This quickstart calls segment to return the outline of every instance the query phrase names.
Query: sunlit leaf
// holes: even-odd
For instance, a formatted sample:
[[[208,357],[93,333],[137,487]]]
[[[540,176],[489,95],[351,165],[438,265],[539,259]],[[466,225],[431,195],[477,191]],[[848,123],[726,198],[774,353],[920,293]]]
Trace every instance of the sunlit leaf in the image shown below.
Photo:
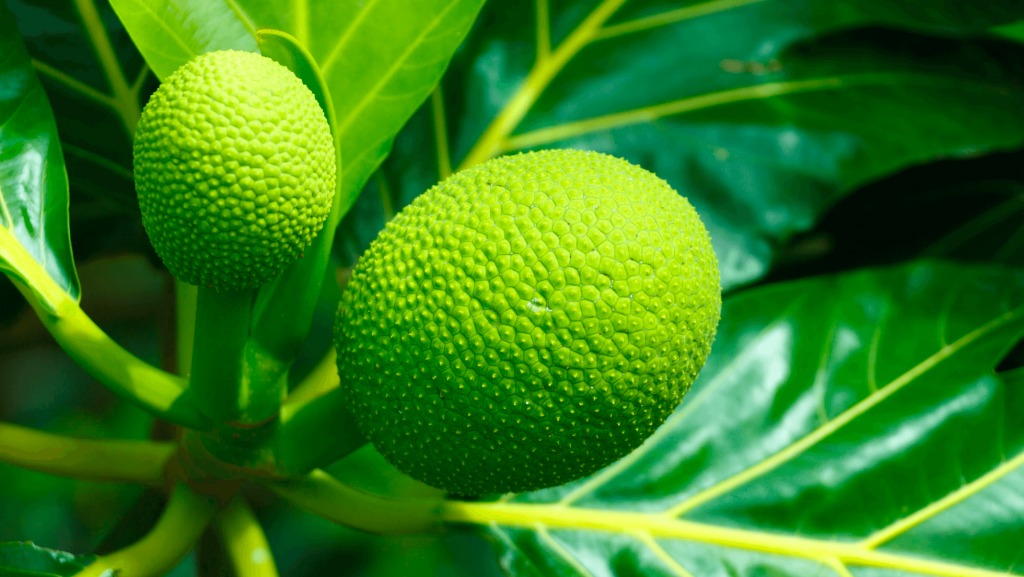
[[[232,49],[256,52],[255,29],[244,13],[233,9],[234,2],[211,2],[204,0],[109,0],[134,42],[158,78],[164,79],[180,66],[197,55],[212,51]]]
[[[675,414],[638,450],[587,480],[492,503],[453,502],[447,519],[475,524],[497,544],[503,565],[521,575],[691,575],[705,577],[764,574],[799,577],[810,575],[942,575],[960,577],[1020,574],[1020,537],[1024,528],[1024,420],[1024,391],[1016,371],[1005,378],[993,369],[1024,332],[1024,274],[1005,269],[926,262],[890,269],[872,270],[764,287],[726,298],[717,340],[707,365]]]
[[[68,187],[57,129],[46,95],[39,81],[10,11],[5,5],[0,7],[0,133],[0,269],[35,291],[44,307],[53,306],[59,290],[77,300],[80,290],[71,250],[68,223]]]
[[[287,32],[309,51],[324,74],[334,102],[344,165],[339,214],[329,225],[335,225],[355,200],[364,183],[389,152],[393,138],[436,84],[455,50],[471,26],[483,2],[479,0],[381,0],[365,3],[331,2],[299,2],[243,0],[226,4],[212,4],[188,0],[164,0],[155,3],[138,0],[114,0],[114,7],[147,60],[160,75],[186,62],[193,54],[215,49],[234,48],[256,50],[246,37],[239,36],[238,25],[243,25],[253,39],[260,27]]]
[[[290,33],[306,46],[322,70],[333,98],[338,122],[338,141],[342,143],[343,178],[340,216],[347,212],[369,177],[389,152],[393,138],[431,91],[445,69],[451,56],[470,28],[483,0],[381,0],[363,3],[318,2],[296,4],[296,10],[284,9],[281,2],[242,0],[240,5],[260,27],[279,29]]]
[[[566,147],[592,149],[624,157],[659,174],[693,202],[712,232],[726,289],[758,279],[769,269],[782,242],[810,227],[826,208],[855,187],[908,165],[941,156],[965,156],[1019,144],[1024,138],[1024,122],[1016,111],[1021,97],[1021,56],[1013,46],[959,39],[1020,17],[1024,9],[1018,1],[937,4],[918,0],[815,2],[796,0],[627,1],[623,0],[549,2],[540,0],[529,10],[498,3],[487,6],[443,81],[444,126],[438,125],[434,102],[423,105],[423,118],[435,118],[429,132],[411,124],[395,146],[410,151],[407,157],[392,156],[384,170],[400,208],[443,176],[445,162],[430,153],[444,139],[454,165],[471,165],[493,156],[528,149]],[[357,236],[359,253],[372,236]],[[352,225],[374,219],[353,214]],[[372,182],[364,194],[378,195]]]

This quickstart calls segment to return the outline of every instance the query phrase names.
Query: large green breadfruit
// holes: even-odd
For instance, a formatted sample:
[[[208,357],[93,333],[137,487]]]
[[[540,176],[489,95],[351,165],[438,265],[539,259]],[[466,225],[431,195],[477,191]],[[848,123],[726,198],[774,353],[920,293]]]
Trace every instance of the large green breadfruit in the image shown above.
[[[241,290],[268,281],[299,256],[327,219],[334,193],[337,166],[331,130],[313,94],[291,71],[268,58],[249,52],[220,51],[202,54],[182,66],[163,82],[144,107],[136,132],[133,167],[143,222],[155,250],[173,275],[183,281],[220,290]]]
[[[338,366],[361,431],[394,466],[420,481],[463,495],[526,491],[561,484],[593,473],[637,448],[675,409],[707,358],[719,319],[721,304],[718,266],[707,232],[692,206],[662,179],[624,160],[592,152],[553,150],[499,158],[456,174],[422,195],[390,222],[361,259],[343,296],[336,324]]]

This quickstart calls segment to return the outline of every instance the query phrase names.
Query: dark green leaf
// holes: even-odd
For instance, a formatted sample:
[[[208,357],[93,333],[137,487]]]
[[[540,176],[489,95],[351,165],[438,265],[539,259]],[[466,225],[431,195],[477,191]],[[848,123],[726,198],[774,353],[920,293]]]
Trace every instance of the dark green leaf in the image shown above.
[[[131,149],[132,135],[144,100],[152,86],[152,75],[106,2],[46,2],[42,0],[11,0],[11,5],[35,66],[54,108],[72,191],[72,213],[81,208],[81,214],[94,218],[99,207],[105,209],[109,216],[136,217],[138,212],[131,172]]]
[[[638,450],[587,480],[494,503],[455,503],[449,519],[479,523],[498,545],[505,565],[529,575],[841,575],[875,575],[863,567],[882,567],[884,575],[994,576],[1020,573],[1020,538],[1024,529],[1024,419],[1024,389],[1016,371],[1005,379],[993,369],[1024,332],[1024,274],[1006,269],[924,262],[900,267],[811,279],[750,290],[726,299],[717,341],[707,364],[675,414]]]
[[[68,187],[57,129],[49,104],[7,4],[0,6],[0,139],[0,270],[13,276],[38,293],[45,307],[55,298],[50,284],[77,300],[80,290],[71,250],[68,223]]]
[[[1024,122],[1018,110],[1021,94],[1021,51],[998,44],[922,37],[905,31],[909,29],[959,37],[1019,18],[1024,11],[1020,1],[938,4],[919,0],[814,2],[803,0],[716,0],[701,2],[582,0],[537,3],[534,11],[499,3],[488,5],[442,83],[448,127],[433,123],[441,139],[412,126],[398,140],[411,139],[408,158],[396,155],[384,166],[402,204],[444,176],[446,162],[426,153],[448,139],[453,160],[464,165],[523,149],[567,147],[593,149],[624,157],[659,174],[694,203],[712,233],[726,289],[759,278],[768,270],[782,242],[813,225],[823,210],[854,187],[911,164],[941,156],[974,155],[1024,141]],[[878,24],[894,29],[838,32]],[[359,239],[358,253],[372,237]],[[372,182],[365,194],[377,195]],[[364,221],[354,213],[351,223]]]
[[[30,542],[0,543],[0,576],[52,576],[69,577],[79,572],[96,558],[92,555],[78,556],[64,552],[39,547]]]
[[[1024,20],[1019,20],[1016,22],[998,27],[992,29],[992,32],[1003,37],[1020,42],[1024,42]]]

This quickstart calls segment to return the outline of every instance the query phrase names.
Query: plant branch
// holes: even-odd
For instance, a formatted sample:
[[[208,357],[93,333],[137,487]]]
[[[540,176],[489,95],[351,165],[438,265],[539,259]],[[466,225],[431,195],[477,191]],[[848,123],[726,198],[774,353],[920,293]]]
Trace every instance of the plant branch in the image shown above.
[[[282,470],[291,474],[304,474],[314,468],[327,465],[349,454],[366,444],[366,440],[360,432],[350,409],[350,399],[343,387],[335,389],[295,409],[287,404],[288,410],[282,410],[281,428],[276,432],[274,451],[278,465]]]
[[[105,440],[90,440],[67,437],[39,431],[7,423],[0,423],[0,461],[23,468],[65,477],[97,481],[140,483],[156,486],[164,486],[164,468],[176,451],[174,444],[143,441]]]
[[[36,290],[30,288],[16,277],[11,278],[33,308],[44,325],[74,361],[82,367],[94,378],[120,397],[171,423],[200,430],[208,430],[211,424],[197,409],[185,380],[160,370],[139,359],[118,345],[96,325],[81,309],[76,301],[59,289],[49,287],[56,284],[47,276],[41,275],[36,281]]]
[[[370,533],[393,535],[422,533],[441,529],[441,511],[444,502],[439,499],[399,500],[373,495],[345,485],[322,470],[315,470],[304,478],[286,482],[266,482],[267,486],[301,509],[329,520]]]
[[[215,529],[231,562],[236,577],[278,577],[278,572],[265,535],[257,519],[248,505],[241,496],[236,495],[215,519]]]
[[[174,488],[167,507],[153,529],[139,541],[128,547],[107,555],[101,556],[75,577],[99,577],[112,574],[122,577],[157,577],[165,574],[176,566],[192,548],[217,511],[217,498],[198,493],[182,482]]]
[[[336,361],[337,355],[335,346],[331,346],[315,367],[291,392],[281,409],[281,418],[283,422],[288,420],[304,406],[310,402],[336,388],[340,385]]]

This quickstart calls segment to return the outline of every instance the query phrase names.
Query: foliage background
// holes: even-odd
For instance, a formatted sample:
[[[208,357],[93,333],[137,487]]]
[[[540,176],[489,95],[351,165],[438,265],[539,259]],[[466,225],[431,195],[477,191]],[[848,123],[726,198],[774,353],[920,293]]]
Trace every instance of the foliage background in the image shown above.
[[[562,135],[544,143],[611,151],[647,166],[682,190],[693,190],[716,239],[730,237],[736,252],[722,258],[727,287],[737,294],[776,282],[930,257],[1024,265],[1024,160],[1021,149],[1022,25],[988,29],[992,14],[961,13],[915,18],[911,1],[903,13],[866,0],[843,2],[842,16],[818,14],[800,2],[765,3],[764,9],[723,14],[682,27],[668,27],[645,39],[612,38],[580,52],[538,100],[517,134],[744,86],[742,80],[772,74],[798,80],[822,74],[930,74],[943,81],[825,95],[795,95],[761,103],[740,103],[638,126]],[[71,186],[71,232],[88,314],[115,339],[145,361],[173,367],[173,299],[170,279],[153,254],[139,223],[130,176],[130,121],[157,83],[109,5],[102,0],[51,1],[8,0],[56,113]],[[536,60],[535,12],[490,3],[453,61],[441,88],[447,114],[447,166],[437,153],[435,99],[428,99],[396,140],[394,153],[365,187],[334,245],[335,262],[343,272],[389,218],[463,157]],[[63,355],[7,280],[0,280],[0,420],[82,436],[140,438],[167,433],[143,412],[118,401]],[[491,547],[477,536],[460,534],[388,539],[362,535],[300,512],[253,488],[251,495],[284,575],[499,575]],[[117,548],[143,532],[160,509],[160,496],[135,487],[70,481],[0,465],[0,541],[28,539],[52,548],[79,552]],[[431,491],[390,470],[372,450],[366,449],[331,472],[352,484],[380,492],[411,496]],[[326,346],[336,292],[328,290],[294,377],[309,371]],[[553,47],[566,38],[597,2],[551,1],[549,23]],[[174,575],[225,573],[215,562],[216,543],[210,538]],[[770,119],[796,109],[805,111],[795,150],[777,148],[786,139]],[[624,22],[665,13],[688,3],[631,2],[615,17]],[[113,55],[123,75],[126,98],[103,64],[104,55]],[[1021,366],[1024,354],[1014,350],[998,365],[1001,374]],[[1005,91],[960,90],[981,78]],[[1017,2],[991,3],[1008,14],[1022,10]],[[769,128],[741,130],[742,120],[759,121]]]

